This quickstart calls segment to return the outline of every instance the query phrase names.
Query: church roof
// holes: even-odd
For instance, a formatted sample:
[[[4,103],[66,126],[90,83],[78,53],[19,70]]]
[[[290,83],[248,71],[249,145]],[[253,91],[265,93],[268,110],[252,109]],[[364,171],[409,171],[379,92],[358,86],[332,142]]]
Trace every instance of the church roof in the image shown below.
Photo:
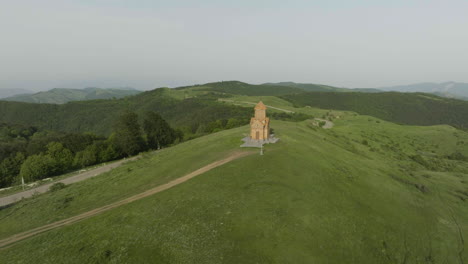
[[[267,108],[263,103],[261,100],[255,107],[254,109],[257,110],[257,109],[260,110],[266,110]]]

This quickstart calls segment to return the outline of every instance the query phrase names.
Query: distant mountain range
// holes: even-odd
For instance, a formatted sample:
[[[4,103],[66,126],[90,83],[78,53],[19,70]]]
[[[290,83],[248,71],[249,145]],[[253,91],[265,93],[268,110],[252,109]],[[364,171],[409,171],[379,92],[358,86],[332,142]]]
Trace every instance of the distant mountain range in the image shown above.
[[[283,86],[297,88],[305,91],[312,92],[363,92],[372,93],[381,92],[383,91],[377,89],[371,88],[340,88],[326,85],[314,84],[306,83],[284,82],[279,82],[277,83],[266,83],[263,85],[268,85]]]
[[[390,91],[413,93],[421,92],[434,94],[442,97],[468,100],[468,83],[447,82],[441,83],[424,83],[376,88],[344,88],[318,84],[288,82],[266,83],[254,86],[244,87],[243,82],[230,82],[213,83],[211,89],[221,92],[233,93],[252,94],[262,94],[277,95],[306,92],[351,92],[376,93]],[[34,103],[40,103],[63,104],[72,101],[82,101],[100,99],[122,98],[126,96],[135,95],[141,92],[132,88],[102,88],[90,87],[83,89],[79,89],[57,88],[47,91],[35,93],[31,91],[22,89],[0,89],[0,100]]]
[[[0,89],[0,98],[3,98],[10,97],[22,94],[29,94],[34,92],[29,90],[23,89]]]
[[[40,92],[32,94],[25,94],[17,95],[1,99],[1,100],[8,101],[35,103],[64,104],[71,101],[79,101],[101,99],[121,98],[126,96],[135,95],[141,92],[132,88],[105,88],[88,87],[90,88],[78,89],[58,88],[52,89],[48,91]]]
[[[468,100],[468,83],[446,82],[442,83],[422,83],[407,85],[377,88],[384,91],[412,92],[417,92],[432,93],[441,96],[451,98],[456,98],[461,99]]]
[[[392,91],[414,93],[418,92],[435,94],[442,97],[468,100],[468,83],[447,82],[441,83],[420,83],[408,85],[374,88],[341,88],[325,85],[304,83],[284,82],[279,82],[277,83],[267,83],[263,85],[267,85],[282,86],[296,88],[310,92],[354,92],[375,93],[388,91]]]
[[[291,104],[298,107],[307,106],[324,109],[332,109],[357,112],[359,114],[372,116],[395,123],[415,125],[431,125],[446,124],[459,128],[468,129],[468,101],[445,98],[430,94],[416,93],[382,92],[378,93],[348,92],[307,92],[299,88],[277,85],[254,85],[236,81],[227,81],[175,88],[159,88],[122,99],[90,101],[77,101],[64,104],[40,104],[17,102],[0,101],[0,123],[4,123],[33,126],[41,129],[68,132],[90,132],[100,135],[109,135],[112,131],[113,125],[123,111],[130,110],[142,115],[148,111],[156,111],[173,126],[195,134],[203,133],[212,127],[219,120],[225,123],[232,117],[243,124],[248,124],[252,108],[228,104],[217,99],[222,98],[245,96],[253,96],[257,99],[277,97],[281,98],[283,103]]]

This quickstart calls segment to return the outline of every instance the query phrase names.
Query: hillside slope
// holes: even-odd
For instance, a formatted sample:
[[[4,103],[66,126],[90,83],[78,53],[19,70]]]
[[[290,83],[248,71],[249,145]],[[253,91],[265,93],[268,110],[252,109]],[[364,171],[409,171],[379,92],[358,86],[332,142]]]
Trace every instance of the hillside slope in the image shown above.
[[[305,91],[310,92],[362,92],[373,93],[382,92],[382,90],[380,90],[372,88],[341,88],[325,85],[312,84],[304,83],[284,82],[281,82],[277,83],[266,83],[269,85],[282,86],[298,88]]]
[[[240,106],[226,103],[219,99],[231,98],[241,96],[278,96],[300,106],[310,106],[328,109],[348,110],[374,116],[394,122],[415,125],[428,125],[447,124],[461,128],[468,128],[468,102],[443,98],[427,94],[379,93],[333,92],[314,92],[306,93],[299,88],[269,85],[252,85],[240,82],[231,81],[183,87],[173,89],[161,88],[141,93],[137,95],[113,100],[99,100],[70,102],[62,105],[44,104],[36,104],[0,101],[0,123],[16,124],[40,127],[38,128],[70,132],[91,132],[101,135],[109,135],[118,116],[125,110],[130,110],[141,114],[147,111],[155,111],[160,113],[164,119],[169,121],[172,126],[180,128],[189,133],[195,133],[199,130],[203,131],[210,123],[217,122],[225,123],[232,118],[239,124],[247,124],[252,106],[244,105]]]
[[[79,101],[100,99],[104,99],[121,98],[126,96],[135,95],[142,91],[131,89],[107,88],[109,89],[96,88],[74,89],[58,88],[57,88],[46,91],[33,94],[18,95],[1,99],[7,101],[23,102],[36,103],[63,104],[72,101]]]
[[[117,118],[124,110],[130,110],[142,114],[147,111],[155,111],[161,114],[163,118],[176,127],[186,127],[194,131],[200,126],[219,119],[240,118],[246,125],[250,109],[216,103],[214,98],[207,95],[196,98],[180,99],[177,91],[166,88],[162,88],[151,91],[144,92],[135,96],[112,100],[100,100],[71,102],[62,105],[48,104],[37,104],[0,101],[0,122],[37,126],[38,128],[69,132],[91,132],[101,135],[110,135]]]
[[[307,93],[281,96],[281,98],[289,101],[297,106],[310,106],[325,109],[332,109],[352,111],[362,114],[369,115],[393,122],[412,125],[425,125],[448,124],[459,128],[468,129],[468,102],[458,100],[439,97],[434,95],[418,93],[408,93],[386,92],[384,93]]]
[[[236,81],[223,81],[221,82],[208,83],[206,84],[197,86],[181,87],[175,89],[180,89],[185,90],[194,88],[198,90],[238,95],[246,95],[253,96],[268,95],[273,96],[303,92],[303,90],[299,88],[280,85],[270,84],[254,85],[242,82]]]
[[[72,225],[35,236],[0,252],[0,262],[69,263],[371,263],[456,263],[467,260],[468,253],[462,239],[468,237],[468,210],[465,203],[468,198],[468,162],[445,158],[454,151],[468,156],[468,134],[447,126],[423,127],[397,125],[369,117],[347,114],[337,120],[333,130],[323,130],[315,127],[308,121],[297,123],[272,120],[272,125],[281,141],[265,147],[265,155],[251,155],[212,170],[176,187]],[[208,164],[240,149],[240,139],[248,130],[247,126],[205,136],[147,156],[103,175],[58,191],[26,200],[14,206],[0,210],[0,237],[2,238],[116,201],[164,183]]]

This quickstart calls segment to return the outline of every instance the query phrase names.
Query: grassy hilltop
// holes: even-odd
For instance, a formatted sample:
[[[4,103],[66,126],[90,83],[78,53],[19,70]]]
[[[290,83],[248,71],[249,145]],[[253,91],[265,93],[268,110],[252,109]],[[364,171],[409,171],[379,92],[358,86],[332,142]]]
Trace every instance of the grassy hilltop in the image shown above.
[[[277,144],[266,146],[265,155],[251,155],[219,167],[164,192],[123,206],[73,225],[51,231],[20,242],[0,253],[0,263],[284,263],[460,263],[468,258],[468,251],[462,239],[468,237],[468,162],[456,158],[468,155],[468,133],[446,126],[433,126],[425,127],[397,125],[371,117],[332,111],[324,114],[335,117],[335,127],[330,130],[318,129],[311,120],[299,122],[272,121],[272,126],[280,140]],[[0,238],[5,237],[104,205],[169,181],[237,151],[259,151],[239,148],[240,140],[249,130],[246,126],[208,135],[144,157],[105,174],[52,193],[41,195],[0,211]],[[320,111],[302,107],[303,111]]]

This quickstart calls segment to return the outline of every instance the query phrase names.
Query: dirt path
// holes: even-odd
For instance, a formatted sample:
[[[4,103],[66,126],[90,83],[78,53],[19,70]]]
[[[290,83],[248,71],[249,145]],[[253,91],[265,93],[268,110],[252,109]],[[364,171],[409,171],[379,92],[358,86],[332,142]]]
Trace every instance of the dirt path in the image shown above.
[[[24,191],[16,193],[6,196],[0,198],[0,207],[2,207],[17,202],[23,198],[27,198],[32,196],[37,193],[43,193],[47,192],[52,185],[58,182],[61,182],[65,184],[69,184],[77,182],[93,177],[97,176],[105,172],[107,172],[121,165],[125,162],[135,160],[139,157],[137,156],[130,158],[121,160],[84,172],[64,179],[46,184]]]
[[[334,124],[334,123],[330,121],[325,119],[315,118],[315,120],[326,122],[325,123],[324,127],[323,125],[322,128],[326,129],[330,129],[333,128]]]
[[[115,208],[152,195],[168,189],[203,173],[234,160],[254,153],[252,152],[237,152],[224,159],[220,160],[207,165],[184,176],[171,181],[167,183],[130,197],[90,211],[62,220],[27,231],[17,234],[5,239],[0,240],[0,250],[5,249],[12,246],[12,244],[19,241],[33,236],[40,233],[64,226],[69,225]]]

